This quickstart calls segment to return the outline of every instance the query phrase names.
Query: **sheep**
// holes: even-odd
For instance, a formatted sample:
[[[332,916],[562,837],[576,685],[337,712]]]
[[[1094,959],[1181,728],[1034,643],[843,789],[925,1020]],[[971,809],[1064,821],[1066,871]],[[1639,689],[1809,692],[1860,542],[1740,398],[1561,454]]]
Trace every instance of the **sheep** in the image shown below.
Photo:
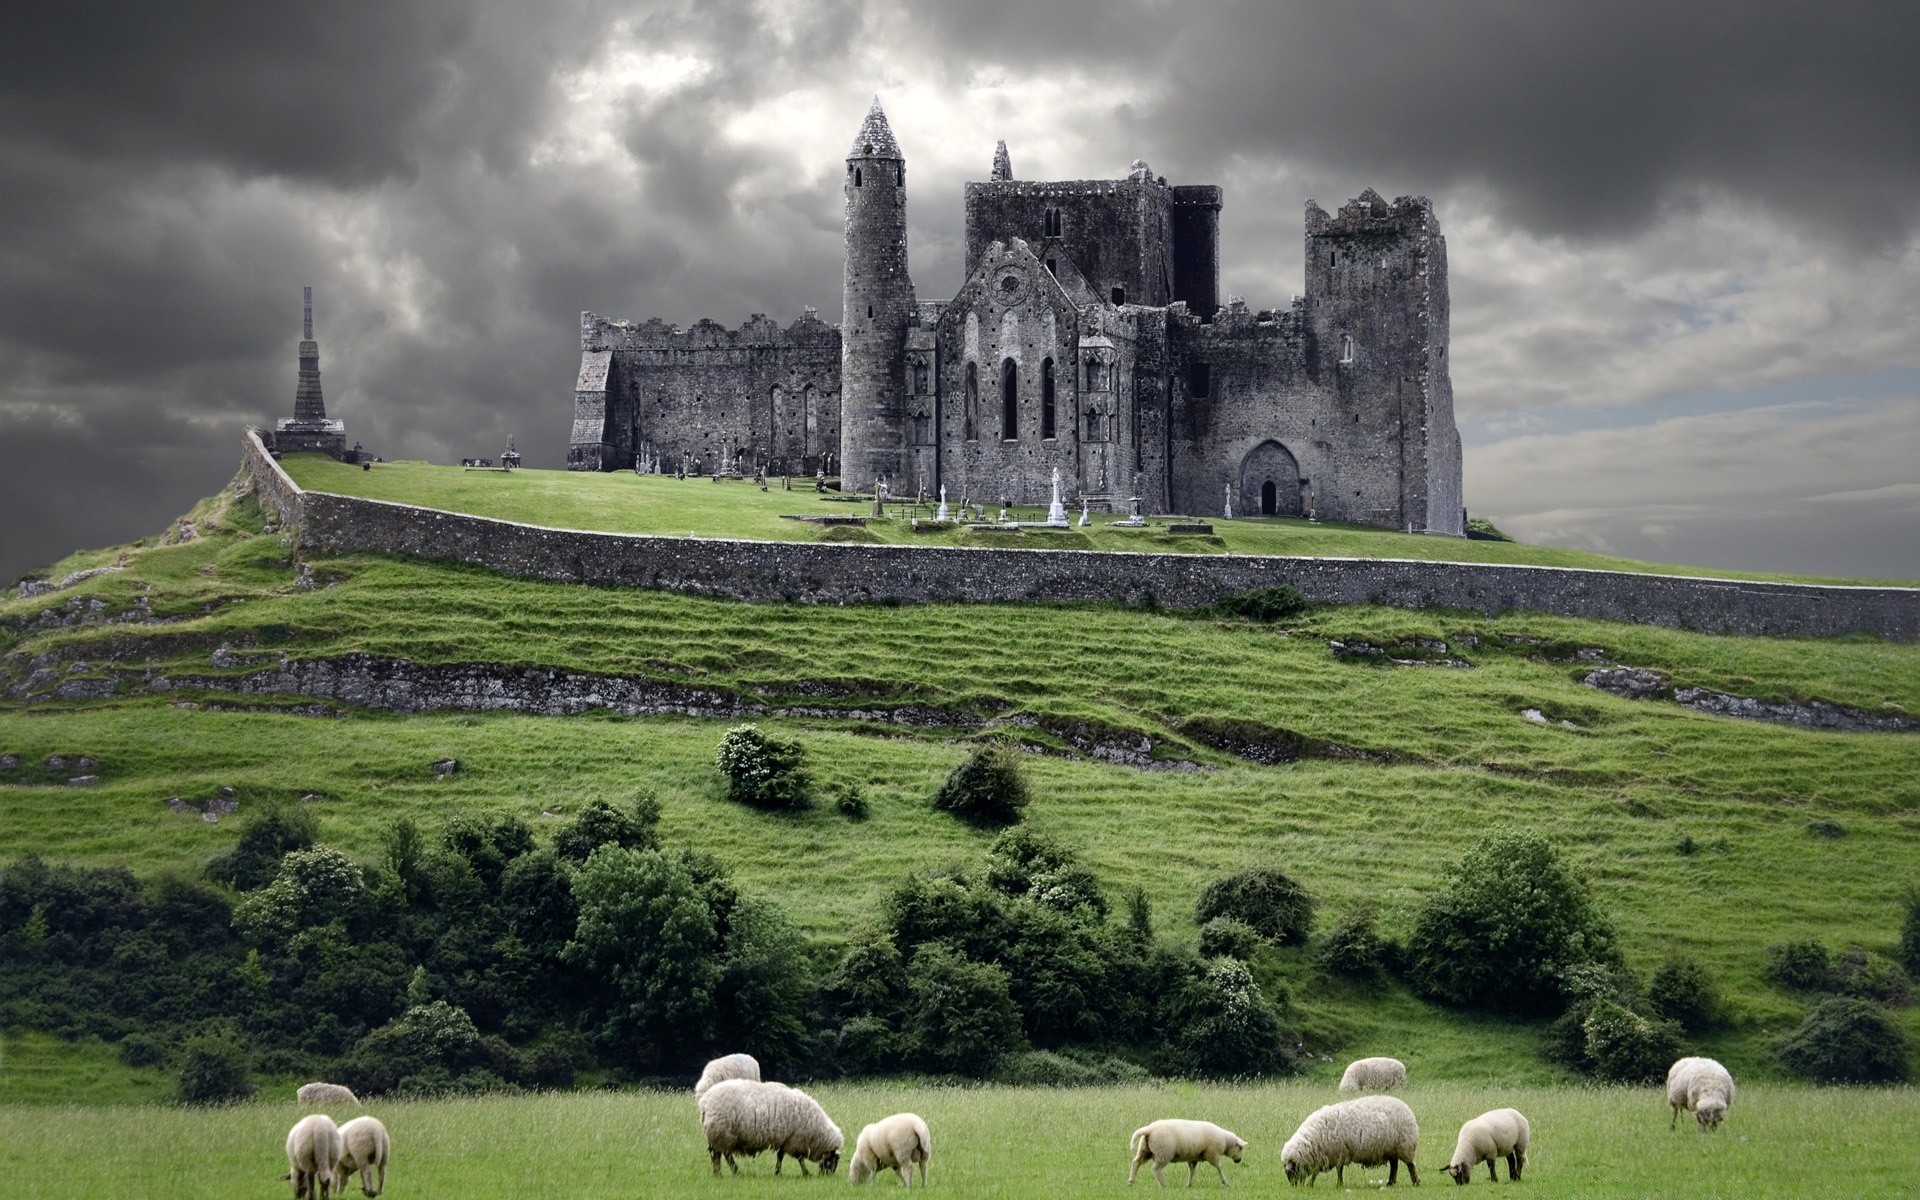
[[[336,1187],[336,1169],[342,1154],[343,1145],[339,1127],[326,1114],[313,1114],[303,1118],[293,1126],[287,1137],[285,1149],[291,1170],[283,1179],[291,1179],[296,1200],[327,1200]]]
[[[849,1167],[849,1181],[854,1184],[863,1183],[883,1169],[894,1168],[903,1187],[910,1187],[914,1168],[917,1163],[921,1187],[926,1187],[926,1172],[931,1150],[930,1134],[926,1122],[914,1113],[898,1113],[866,1126],[860,1131]]]
[[[1723,1120],[1735,1094],[1735,1086],[1731,1075],[1723,1065],[1713,1059],[1701,1057],[1683,1057],[1673,1064],[1667,1075],[1667,1095],[1672,1110],[1670,1129],[1676,1127],[1678,1114],[1683,1108],[1693,1112],[1702,1130],[1713,1132]]]
[[[1459,1185],[1468,1184],[1474,1167],[1481,1162],[1487,1163],[1491,1181],[1498,1182],[1497,1159],[1506,1158],[1510,1181],[1520,1181],[1530,1139],[1530,1125],[1524,1115],[1511,1107],[1488,1111],[1464,1123],[1460,1130],[1448,1171]]]
[[[1215,1166],[1223,1186],[1229,1186],[1220,1160],[1223,1155],[1240,1164],[1247,1142],[1234,1133],[1210,1122],[1196,1120],[1162,1119],[1137,1129],[1130,1138],[1129,1147],[1134,1153],[1127,1180],[1129,1185],[1133,1184],[1140,1166],[1151,1158],[1153,1174],[1161,1187],[1166,1187],[1162,1168],[1170,1162],[1189,1164],[1189,1188],[1193,1182],[1199,1162],[1204,1161]]]
[[[386,1170],[391,1151],[391,1139],[382,1122],[371,1116],[360,1116],[340,1127],[343,1149],[339,1172],[339,1188],[343,1193],[356,1169],[362,1173],[361,1189],[366,1197],[376,1197],[384,1190]],[[376,1167],[378,1171],[378,1183],[373,1182]]]
[[[1350,1164],[1365,1166],[1389,1165],[1388,1186],[1396,1184],[1398,1167],[1404,1161],[1413,1185],[1419,1182],[1414,1160],[1418,1145],[1418,1127],[1413,1112],[1401,1099],[1385,1096],[1367,1096],[1322,1107],[1307,1117],[1283,1147],[1282,1160],[1290,1184],[1312,1182],[1325,1170],[1336,1169],[1338,1181],[1344,1186],[1344,1166]]]
[[[701,1122],[707,1140],[713,1172],[717,1175],[722,1156],[737,1175],[736,1153],[752,1156],[768,1148],[776,1150],[776,1174],[780,1173],[784,1157],[794,1156],[805,1176],[809,1160],[819,1163],[822,1173],[832,1174],[837,1167],[844,1136],[817,1102],[804,1092],[782,1084],[736,1079],[716,1083],[699,1098]]]
[[[1390,1057],[1370,1057],[1357,1060],[1347,1066],[1338,1087],[1339,1092],[1390,1091],[1406,1083],[1406,1067],[1401,1061]]]
[[[714,1085],[727,1079],[743,1079],[760,1082],[762,1078],[759,1064],[752,1056],[742,1053],[736,1053],[712,1060],[707,1064],[694,1088],[696,1098],[701,1096]]]
[[[342,1085],[324,1082],[312,1082],[300,1086],[297,1091],[297,1101],[301,1106],[309,1108],[337,1105],[358,1106],[359,1102],[353,1091]]]

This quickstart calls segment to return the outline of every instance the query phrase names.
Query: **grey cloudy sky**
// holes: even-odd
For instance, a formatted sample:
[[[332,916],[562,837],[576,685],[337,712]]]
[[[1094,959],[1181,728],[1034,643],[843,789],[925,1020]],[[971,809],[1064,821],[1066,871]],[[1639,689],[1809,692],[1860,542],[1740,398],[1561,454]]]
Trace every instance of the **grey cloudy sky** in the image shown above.
[[[960,284],[960,185],[987,174],[995,138],[1006,138],[1021,178],[1117,177],[1138,156],[1175,181],[1223,184],[1223,290],[1272,307],[1301,289],[1301,209],[1308,196],[1330,206],[1364,189],[1432,196],[1450,246],[1454,378],[1470,509],[1525,538],[1671,562],[1920,579],[1920,7],[1845,3],[1197,3],[1166,0],[901,4],[877,0],[701,0],[677,3],[340,0],[307,6],[65,1],[13,12],[0,53],[0,581],[81,547],[149,534],[232,475],[242,426],[291,412],[301,284],[314,284],[327,404],[369,448],[441,461],[497,451],[511,432],[533,467],[564,463],[580,312],[681,321],[839,313],[841,159],[873,93],[881,94],[911,168],[912,272],[922,296],[946,297]]]

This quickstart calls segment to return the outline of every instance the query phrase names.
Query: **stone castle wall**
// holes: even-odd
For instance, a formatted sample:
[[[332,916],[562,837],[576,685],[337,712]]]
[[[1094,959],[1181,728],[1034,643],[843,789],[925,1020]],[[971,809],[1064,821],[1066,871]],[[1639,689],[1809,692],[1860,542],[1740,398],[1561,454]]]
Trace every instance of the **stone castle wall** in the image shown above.
[[[1254,588],[1289,583],[1315,602],[1451,608],[1491,614],[1516,609],[1740,635],[1831,636],[1868,633],[1899,640],[1920,640],[1920,588],[1805,585],[1542,567],[1381,559],[1339,559],[743,541],[567,531],[297,488],[249,431],[244,458],[263,497],[308,550],[329,553],[380,553],[475,565],[517,576],[551,581],[654,588],[737,600],[815,603],[880,602],[1151,602],[1170,607],[1199,607]]]

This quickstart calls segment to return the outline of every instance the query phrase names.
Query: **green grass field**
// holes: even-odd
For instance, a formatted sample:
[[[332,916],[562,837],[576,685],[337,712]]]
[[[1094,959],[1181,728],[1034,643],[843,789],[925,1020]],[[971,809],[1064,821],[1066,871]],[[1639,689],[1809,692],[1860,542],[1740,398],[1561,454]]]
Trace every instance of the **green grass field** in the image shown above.
[[[1459,1123],[1491,1107],[1518,1106],[1530,1119],[1534,1136],[1520,1189],[1538,1198],[1669,1197],[1708,1200],[1812,1196],[1894,1197],[1915,1195],[1914,1129],[1920,1128],[1920,1096],[1911,1090],[1808,1089],[1782,1085],[1743,1085],[1725,1126],[1708,1136],[1688,1122],[1672,1132],[1662,1090],[1419,1085],[1400,1093],[1416,1111],[1422,1134],[1417,1163],[1425,1187],[1454,1186],[1444,1173]],[[1130,1131],[1163,1115],[1211,1118],[1250,1142],[1243,1165],[1225,1164],[1233,1192],[1275,1193],[1286,1189],[1280,1147],[1306,1113],[1336,1098],[1328,1087],[1297,1084],[1233,1087],[1170,1086],[1076,1090],[924,1087],[887,1083],[810,1088],[846,1133],[848,1154],[860,1126],[895,1111],[914,1110],[927,1119],[933,1141],[928,1183],[937,1193],[1054,1200],[1124,1192]],[[628,1092],[377,1104],[371,1107],[394,1138],[388,1196],[603,1197],[670,1194],[763,1197],[845,1187],[846,1167],[830,1178],[774,1177],[771,1154],[743,1160],[741,1176],[713,1179],[690,1093]],[[301,1113],[290,1103],[260,1102],[209,1111],[117,1106],[1,1110],[0,1164],[12,1195],[67,1200],[132,1196],[252,1197],[281,1194],[285,1133]],[[1346,1189],[1367,1192],[1385,1182],[1385,1168],[1346,1170]],[[1194,1186],[1220,1189],[1205,1166]],[[1184,1168],[1168,1167],[1169,1184],[1184,1185]],[[1145,1170],[1137,1187],[1159,1191]],[[891,1171],[875,1186],[895,1188]],[[1488,1187],[1483,1167],[1472,1186]]]
[[[823,538],[937,545],[974,545],[991,536],[991,544],[1055,548],[1414,559],[1506,563],[1717,577],[1851,583],[1898,581],[1846,580],[1653,564],[1587,552],[1503,542],[1403,534],[1369,527],[1283,518],[1221,520],[1218,513],[1194,514],[1214,522],[1214,537],[1168,535],[1161,520],[1146,530],[1114,528],[1111,516],[1097,517],[1086,529],[1024,531],[1019,534],[972,535],[962,529],[923,534],[912,529],[912,517],[932,518],[933,506],[890,505],[888,520],[870,522],[863,533],[782,519],[786,515],[868,515],[872,503],[815,494],[811,480],[795,478],[789,491],[776,476],[764,494],[748,481],[700,479],[532,470],[473,470],[408,461],[377,464],[365,471],[317,454],[288,455],[282,465],[302,488],[406,503],[533,524],[581,530],[799,541]],[[1045,519],[1042,508],[1017,507],[1014,515],[1029,522]],[[998,513],[998,497],[973,497],[989,504],[990,517]]]

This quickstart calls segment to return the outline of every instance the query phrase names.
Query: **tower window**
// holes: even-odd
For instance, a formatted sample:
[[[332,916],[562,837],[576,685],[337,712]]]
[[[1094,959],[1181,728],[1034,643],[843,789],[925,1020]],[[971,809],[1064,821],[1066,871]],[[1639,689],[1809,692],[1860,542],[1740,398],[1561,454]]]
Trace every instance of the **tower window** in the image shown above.
[[[913,389],[915,393],[924,394],[928,389],[928,367],[924,360],[916,360],[913,367]]]
[[[1014,360],[1009,357],[1003,361],[1001,375],[1003,410],[1002,440],[1016,440],[1018,436],[1018,368]]]
[[[1101,415],[1097,409],[1090,407],[1086,413],[1086,441],[1101,441]]]
[[[1062,217],[1061,210],[1057,208],[1049,208],[1045,210],[1043,221],[1044,237],[1057,237],[1062,235]]]
[[[1125,291],[1123,287],[1115,287],[1111,289],[1111,301],[1116,306],[1125,304]]]
[[[861,168],[856,167],[854,170],[854,184],[857,189],[863,186],[863,177]]]
[[[1352,336],[1343,334],[1341,342],[1341,355],[1339,362],[1343,364],[1350,364],[1354,362],[1354,346]]]
[[[1338,258],[1337,252],[1330,252],[1330,259],[1329,263],[1330,267],[1337,266]]]
[[[1044,261],[1050,275],[1057,275],[1057,264],[1056,259],[1050,257]]]
[[[1210,366],[1202,362],[1195,362],[1190,365],[1188,374],[1189,394],[1196,398],[1205,397],[1210,394]]]
[[[978,374],[976,364],[970,361],[966,364],[964,410],[964,440],[971,441],[975,439],[975,413],[978,397]]]
[[[874,309],[870,304],[867,308],[867,317],[871,320],[874,316]]]
[[[1041,435],[1043,439],[1052,439],[1056,436],[1055,419],[1055,380],[1054,363],[1050,357],[1042,362],[1042,424]]]
[[[865,155],[870,156],[873,154],[873,143],[865,143],[863,151]]]

